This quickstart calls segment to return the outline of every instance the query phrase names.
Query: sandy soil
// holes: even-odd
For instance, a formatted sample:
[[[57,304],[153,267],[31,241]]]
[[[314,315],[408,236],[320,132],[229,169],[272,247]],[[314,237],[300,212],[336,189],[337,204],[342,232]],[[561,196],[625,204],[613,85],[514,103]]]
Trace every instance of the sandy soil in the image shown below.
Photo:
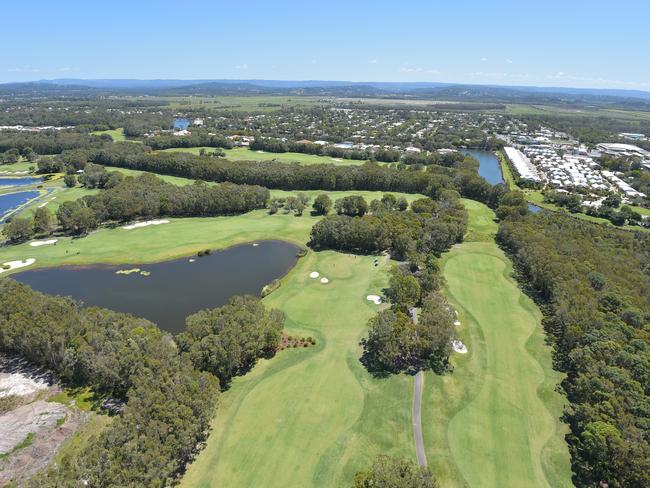
[[[30,242],[30,246],[35,247],[39,247],[45,245],[49,245],[54,244],[59,241],[57,240],[59,239],[48,239],[50,240],[34,241]]]
[[[11,358],[0,356],[0,397],[17,396],[17,407],[10,411],[0,415],[0,454],[8,454],[5,458],[0,460],[0,487],[7,485],[18,486],[50,463],[64,440],[71,436],[80,425],[87,420],[90,414],[59,403],[46,401],[47,397],[61,390],[50,373],[34,366],[19,358]]]
[[[158,225],[170,223],[170,221],[168,220],[148,220],[150,221],[139,222],[132,224],[124,226],[122,228],[127,230],[131,230],[137,228],[145,227],[151,225]]]
[[[11,270],[20,268],[28,266],[36,262],[35,258],[29,258],[24,260],[11,261],[3,263],[3,265],[0,269],[0,274]],[[8,267],[7,269],[4,269],[4,265]]]

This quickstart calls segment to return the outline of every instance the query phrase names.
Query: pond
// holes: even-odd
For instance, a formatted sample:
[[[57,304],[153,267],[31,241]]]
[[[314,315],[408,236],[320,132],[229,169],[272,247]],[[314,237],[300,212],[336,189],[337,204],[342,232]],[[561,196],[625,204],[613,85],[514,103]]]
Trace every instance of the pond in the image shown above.
[[[175,334],[184,330],[185,317],[199,310],[222,306],[233,296],[246,294],[259,295],[264,286],[287,273],[296,264],[299,247],[283,241],[269,240],[235,246],[203,257],[192,257],[152,264],[134,265],[118,265],[65,266],[54,268],[31,270],[12,275],[13,278],[45,293],[69,296],[82,301],[86,305],[94,305],[147,318],[165,330]],[[133,270],[139,268],[140,272],[119,275],[115,272]],[[142,272],[151,273],[146,277]]]
[[[39,178],[26,177],[24,178],[6,178],[0,177],[0,187],[13,186],[23,186],[41,183],[43,179]]]
[[[485,178],[490,184],[495,185],[500,183],[504,183],[499,160],[494,152],[479,150],[466,150],[465,152],[479,161],[479,174]]]
[[[184,130],[188,128],[190,124],[190,120],[186,118],[174,118],[173,126],[175,130],[176,129]]]
[[[530,203],[528,203],[528,210],[532,212],[533,213],[539,213],[542,209],[542,208],[534,204]]]
[[[11,211],[30,200],[39,196],[39,191],[23,191],[19,192],[0,195],[0,223],[4,222],[5,216]]]

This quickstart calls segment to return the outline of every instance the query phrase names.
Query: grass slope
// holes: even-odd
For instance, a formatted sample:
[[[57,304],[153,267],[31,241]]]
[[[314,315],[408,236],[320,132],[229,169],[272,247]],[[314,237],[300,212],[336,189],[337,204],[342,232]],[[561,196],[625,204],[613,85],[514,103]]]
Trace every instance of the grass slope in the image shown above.
[[[424,436],[429,464],[444,487],[557,487],[572,486],[568,451],[563,439],[567,427],[559,421],[565,399],[553,390],[562,376],[551,369],[551,352],[544,342],[540,312],[534,303],[520,291],[511,276],[512,265],[494,242],[492,234],[496,229],[491,210],[475,202],[466,202],[470,208],[470,240],[445,255],[442,262],[447,294],[459,313],[461,322],[458,333],[469,349],[468,355],[453,355],[454,373],[442,377],[427,373],[423,411]]]
[[[89,134],[94,135],[98,135],[100,136],[104,134],[110,135],[114,142],[121,142],[126,141],[126,139],[123,128],[116,128],[118,129],[99,131],[94,131]]]
[[[244,160],[251,161],[267,161],[276,160],[280,162],[297,162],[308,165],[315,164],[356,165],[364,164],[364,160],[333,158],[326,156],[322,156],[292,152],[278,153],[259,151],[254,151],[244,148],[224,149],[226,159],[234,161],[240,161]],[[211,152],[215,149],[211,147],[195,147],[193,148],[174,148],[162,150],[161,152],[186,152],[194,154],[199,154],[200,149],[205,149],[206,152]]]

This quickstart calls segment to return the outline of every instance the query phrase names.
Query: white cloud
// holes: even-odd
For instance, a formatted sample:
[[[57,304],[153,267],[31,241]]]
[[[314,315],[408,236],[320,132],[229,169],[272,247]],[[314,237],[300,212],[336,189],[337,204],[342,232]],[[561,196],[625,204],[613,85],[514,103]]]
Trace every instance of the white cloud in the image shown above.
[[[507,64],[511,64],[514,62],[510,59],[506,59],[505,61]]]
[[[244,64],[237,65],[236,64],[235,69],[240,70],[247,70],[249,66],[248,65],[247,63],[242,63]]]
[[[378,60],[373,58],[368,61],[368,64],[377,64],[378,62]]]
[[[484,57],[483,57],[479,60],[482,62],[487,62],[488,60],[488,58]]]

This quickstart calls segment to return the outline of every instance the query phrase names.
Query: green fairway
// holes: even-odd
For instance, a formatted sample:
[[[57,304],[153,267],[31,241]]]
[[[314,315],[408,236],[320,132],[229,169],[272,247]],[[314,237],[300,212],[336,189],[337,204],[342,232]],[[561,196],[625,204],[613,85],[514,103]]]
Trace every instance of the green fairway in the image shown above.
[[[545,345],[540,312],[534,303],[520,291],[511,276],[512,264],[489,236],[492,211],[472,201],[470,209],[470,234],[479,237],[463,244],[445,255],[442,262],[447,294],[459,313],[460,322],[459,335],[470,351],[465,355],[453,354],[454,373],[440,377],[427,372],[422,418],[428,462],[444,487],[559,487],[572,486],[568,451],[563,438],[568,429],[560,420],[564,398],[553,390],[562,377],[551,368],[551,350]],[[491,222],[491,232],[496,231],[496,225]]]
[[[322,156],[292,152],[278,153],[259,151],[253,151],[246,148],[224,149],[226,159],[237,161],[245,160],[266,161],[276,160],[280,162],[298,162],[302,164],[323,164],[346,165],[356,165],[363,164],[365,160],[334,158],[327,156]],[[202,148],[208,153],[216,149],[211,147],[195,147],[193,148],[174,148],[163,150],[163,152],[188,152],[194,154],[198,154]]]
[[[114,142],[121,142],[126,141],[126,139],[123,128],[119,128],[117,129],[91,132],[91,135],[101,135],[105,134],[110,135]]]
[[[349,486],[356,471],[368,465],[376,454],[385,453],[411,457],[414,451],[410,423],[412,379],[403,375],[381,380],[371,378],[359,363],[360,349],[357,343],[364,331],[366,322],[378,309],[364,298],[367,294],[379,292],[386,283],[389,263],[383,259],[380,267],[373,266],[373,258],[330,252],[308,253],[284,280],[280,289],[265,299],[267,305],[282,309],[287,316],[287,329],[289,333],[316,337],[317,345],[314,349],[284,351],[270,361],[262,361],[250,374],[236,379],[231,389],[224,394],[207,446],[183,478],[182,486],[193,487],[229,486],[299,487],[314,486]],[[326,286],[308,276],[313,270],[331,279]]]

